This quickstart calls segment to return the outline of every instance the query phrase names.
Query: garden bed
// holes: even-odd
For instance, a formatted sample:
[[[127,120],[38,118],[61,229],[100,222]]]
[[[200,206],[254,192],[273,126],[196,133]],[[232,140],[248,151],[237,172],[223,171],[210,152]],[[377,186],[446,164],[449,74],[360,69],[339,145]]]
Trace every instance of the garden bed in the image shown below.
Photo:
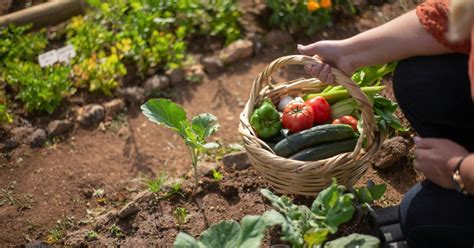
[[[64,98],[51,115],[46,112],[27,112],[21,99],[14,99],[15,88],[5,87],[9,96],[8,111],[13,117],[13,122],[2,126],[1,138],[2,158],[0,169],[0,223],[12,223],[5,226],[0,237],[0,243],[10,246],[19,245],[37,240],[62,245],[67,235],[67,242],[85,243],[90,245],[119,243],[126,247],[130,244],[172,244],[179,230],[184,230],[196,236],[209,225],[225,219],[239,219],[246,214],[260,214],[271,207],[260,195],[258,188],[265,185],[253,169],[237,172],[223,169],[219,161],[232,145],[241,141],[237,130],[238,116],[248,96],[253,78],[272,60],[284,55],[296,53],[295,43],[307,43],[310,39],[294,34],[289,40],[286,32],[282,43],[270,36],[282,32],[270,32],[269,25],[260,23],[262,18],[268,18],[268,10],[257,11],[262,7],[251,5],[242,13],[253,13],[240,18],[246,21],[241,38],[252,43],[250,55],[233,63],[217,66],[214,71],[203,60],[224,50],[225,39],[200,37],[187,40],[190,52],[198,63],[175,81],[170,71],[155,67],[138,76],[136,66],[123,62],[130,74],[120,79],[120,83],[108,96],[100,92],[89,92],[89,84],[81,85],[74,94]],[[221,182],[215,182],[210,178],[203,178],[202,189],[195,201],[177,196],[155,203],[148,201],[140,203],[136,212],[124,218],[112,218],[107,224],[97,225],[97,217],[114,209],[118,210],[146,188],[141,182],[144,178],[156,178],[162,171],[167,171],[171,178],[188,173],[190,163],[186,149],[177,136],[147,121],[138,110],[138,105],[150,97],[139,93],[145,90],[147,80],[155,78],[155,85],[162,87],[163,76],[168,82],[167,86],[159,89],[154,96],[166,96],[183,105],[187,112],[193,115],[209,111],[218,117],[221,128],[215,139],[226,149],[208,160],[213,163],[217,160],[225,177]],[[311,40],[344,38],[380,24],[397,16],[414,6],[412,1],[392,1],[380,7],[368,6],[361,15],[349,20],[342,20],[332,27],[316,33]],[[377,205],[388,206],[398,204],[404,193],[421,178],[411,168],[410,155],[397,159],[395,166],[386,170],[371,170],[358,184],[363,185],[369,177],[377,183],[388,183],[388,192]],[[103,116],[91,125],[83,125],[79,118],[89,104],[96,104],[94,109],[103,109]],[[171,214],[176,204],[190,210],[188,221],[179,227]],[[56,120],[74,123],[66,131],[50,137],[48,125]],[[276,79],[285,80],[300,77],[303,72],[300,68],[290,68],[277,74]],[[39,149],[31,145],[35,136],[30,136],[41,128],[45,134]],[[97,230],[98,240],[87,241],[79,233]],[[110,231],[114,223],[123,230],[124,236],[114,237]],[[279,242],[274,230],[265,239],[266,245]],[[50,44],[48,48],[60,48],[65,40],[60,40],[57,44]],[[108,114],[113,101],[120,102],[112,113]],[[193,75],[198,75],[202,80],[201,84],[193,82]],[[185,196],[189,195],[190,186],[183,185]],[[228,195],[237,192],[239,196],[234,199]]]

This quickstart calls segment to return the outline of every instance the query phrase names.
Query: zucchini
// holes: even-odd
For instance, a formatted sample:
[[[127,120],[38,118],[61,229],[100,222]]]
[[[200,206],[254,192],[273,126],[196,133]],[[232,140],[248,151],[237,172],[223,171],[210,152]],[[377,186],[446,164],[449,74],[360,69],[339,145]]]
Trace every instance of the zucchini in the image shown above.
[[[336,155],[341,153],[353,151],[357,143],[358,138],[353,138],[349,139],[331,142],[318,145],[317,146],[305,149],[291,156],[290,159],[298,160],[303,161],[315,161],[328,158]]]
[[[286,138],[280,141],[275,145],[274,152],[278,155],[284,157],[288,157],[306,148],[312,147],[318,144],[325,143],[333,141],[341,140],[350,138],[355,137],[355,133],[349,125],[341,124],[327,124],[323,125],[319,125],[303,131],[290,135]]]

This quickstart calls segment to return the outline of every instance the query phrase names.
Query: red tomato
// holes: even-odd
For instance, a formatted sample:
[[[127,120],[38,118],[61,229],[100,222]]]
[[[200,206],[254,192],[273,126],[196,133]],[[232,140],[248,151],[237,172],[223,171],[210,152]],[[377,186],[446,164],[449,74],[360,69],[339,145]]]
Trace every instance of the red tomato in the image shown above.
[[[313,123],[314,116],[313,112],[312,107],[305,103],[293,101],[291,102],[285,107],[282,118],[282,123],[283,127],[289,129],[289,131],[293,133],[308,129],[312,127]]]
[[[333,120],[332,124],[346,124],[351,126],[354,131],[357,131],[357,124],[358,120],[352,116],[343,116],[337,119]]]
[[[314,123],[317,124],[323,124],[327,122],[331,119],[331,112],[332,112],[329,104],[323,97],[319,96],[314,98],[313,98],[306,101],[306,103],[310,105],[312,107],[314,115]]]

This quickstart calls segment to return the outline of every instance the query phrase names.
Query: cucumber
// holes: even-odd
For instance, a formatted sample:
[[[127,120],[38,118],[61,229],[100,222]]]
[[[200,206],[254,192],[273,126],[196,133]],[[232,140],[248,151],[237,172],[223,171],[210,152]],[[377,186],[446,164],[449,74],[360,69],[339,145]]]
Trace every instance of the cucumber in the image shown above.
[[[291,156],[290,159],[298,160],[303,161],[315,161],[328,158],[336,155],[341,153],[353,151],[357,143],[357,138],[349,139],[331,142],[318,145],[317,146],[305,149]]]
[[[312,147],[318,144],[347,139],[350,138],[355,137],[355,133],[349,125],[341,124],[326,124],[313,127],[309,129],[290,135],[286,138],[280,141],[275,145],[274,152],[278,155],[284,157],[288,157],[306,148]]]

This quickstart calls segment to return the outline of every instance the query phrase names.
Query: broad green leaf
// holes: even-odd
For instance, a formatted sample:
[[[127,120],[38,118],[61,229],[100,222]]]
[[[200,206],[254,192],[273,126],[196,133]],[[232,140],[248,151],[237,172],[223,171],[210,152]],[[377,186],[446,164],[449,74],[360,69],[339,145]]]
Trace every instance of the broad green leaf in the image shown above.
[[[377,185],[369,186],[368,189],[370,192],[372,196],[373,200],[378,200],[382,197],[386,190],[387,186],[385,183]]]
[[[144,115],[151,121],[165,126],[169,128],[178,132],[181,136],[185,135],[184,131],[185,127],[188,122],[186,118],[186,113],[180,105],[176,104],[170,100],[161,98],[159,99],[151,99],[141,106],[141,109]]]
[[[266,211],[262,216],[246,216],[242,219],[240,232],[237,244],[237,247],[247,248],[251,248],[253,247],[257,248],[261,246],[261,241],[264,235],[267,228],[277,224],[281,224],[285,222],[284,218],[281,214],[274,210]]]
[[[305,243],[308,244],[308,247],[314,247],[317,245],[321,244],[326,240],[328,235],[330,232],[330,230],[328,229],[315,229],[317,230],[312,230],[306,233],[304,236]]]
[[[323,246],[326,248],[376,248],[380,247],[380,242],[378,238],[372,236],[354,233],[348,236],[339,238],[335,240],[328,242]]]
[[[213,134],[218,130],[219,126],[217,122],[217,118],[213,115],[208,113],[203,113],[205,114],[200,114],[194,117],[193,118],[191,124],[192,122],[192,128],[193,130],[198,136],[201,141]]]
[[[185,233],[180,232],[177,236],[173,246],[175,248],[199,248],[198,242],[191,236]]]
[[[237,247],[237,241],[239,237],[240,229],[241,229],[239,225],[236,221],[232,220],[226,220],[218,223],[212,226],[201,234],[199,240],[199,246],[209,248],[218,248]]]
[[[357,195],[358,201],[360,204],[367,203],[372,203],[374,199],[371,193],[367,187],[360,187],[362,188],[358,188],[355,190]]]
[[[339,187],[334,178],[332,185],[319,193],[312,205],[311,210],[315,214],[320,216],[325,217],[324,225],[331,229],[332,233],[336,232],[339,225],[350,220],[355,210],[352,204],[352,200],[354,197],[352,194],[343,192],[343,188]]]

